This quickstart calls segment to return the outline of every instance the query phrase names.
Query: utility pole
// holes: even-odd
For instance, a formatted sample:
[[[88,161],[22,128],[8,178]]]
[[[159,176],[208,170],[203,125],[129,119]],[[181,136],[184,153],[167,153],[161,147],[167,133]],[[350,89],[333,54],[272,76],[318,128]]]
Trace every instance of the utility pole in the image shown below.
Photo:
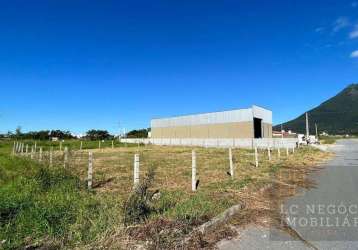
[[[308,118],[308,114],[306,111],[306,140],[310,139],[309,138],[309,125]]]

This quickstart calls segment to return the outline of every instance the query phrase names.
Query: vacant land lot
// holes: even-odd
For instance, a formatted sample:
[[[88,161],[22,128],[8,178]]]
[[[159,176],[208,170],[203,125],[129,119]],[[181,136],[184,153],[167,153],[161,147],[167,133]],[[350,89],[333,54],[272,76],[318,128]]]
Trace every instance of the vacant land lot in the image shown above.
[[[116,144],[112,147],[111,142],[103,143],[100,149],[90,149],[93,154],[93,190],[87,191],[86,184],[89,150],[85,147],[80,151],[79,141],[67,145],[69,150],[66,158],[64,151],[60,151],[58,145],[54,145],[53,158],[53,166],[49,167],[51,144],[37,141],[37,148],[43,147],[41,162],[39,152],[33,153],[32,160],[30,151],[22,156],[10,156],[13,142],[1,142],[0,189],[0,241],[4,248],[44,245],[74,247],[123,247],[134,244],[138,240],[148,240],[157,244],[172,244],[173,240],[188,233],[192,227],[204,222],[242,200],[242,190],[255,190],[272,181],[276,172],[280,169],[295,166],[302,168],[314,165],[327,158],[327,154],[308,148],[300,148],[286,156],[286,150],[281,150],[279,158],[276,150],[271,152],[271,162],[269,159],[267,150],[259,150],[259,167],[255,167],[254,152],[251,150],[233,149],[234,177],[229,176],[229,149],[148,146]],[[123,226],[123,207],[133,188],[133,162],[135,153],[140,155],[140,177],[141,181],[150,168],[155,168],[154,180],[150,190],[159,190],[158,198],[151,203],[151,208],[144,223],[129,227]],[[198,188],[196,192],[191,192],[191,182],[192,150],[196,151]],[[157,224],[181,228],[179,235],[160,233],[155,230]],[[88,148],[97,148],[99,142],[93,142]],[[146,228],[149,223],[152,229],[141,231],[140,228]],[[27,145],[34,145],[34,142],[27,141]]]

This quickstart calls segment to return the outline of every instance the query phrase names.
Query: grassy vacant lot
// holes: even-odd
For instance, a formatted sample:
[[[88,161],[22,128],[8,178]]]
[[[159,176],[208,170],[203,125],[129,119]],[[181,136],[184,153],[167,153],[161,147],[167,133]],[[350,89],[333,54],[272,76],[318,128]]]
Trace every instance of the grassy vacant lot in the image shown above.
[[[320,143],[323,144],[334,144],[339,138],[332,136],[320,136]]]
[[[243,190],[253,190],[271,182],[276,172],[282,168],[296,166],[302,167],[315,165],[328,155],[310,148],[302,148],[286,157],[286,150],[281,150],[281,158],[279,159],[276,151],[272,151],[272,161],[268,160],[267,151],[259,151],[259,168],[254,167],[254,156],[252,150],[234,149],[233,153],[235,173],[234,179],[228,175],[229,168],[228,149],[215,149],[176,147],[144,146],[133,145],[129,147],[118,143],[113,150],[109,141],[106,149],[91,149],[94,154],[94,187],[90,192],[86,188],[86,180],[88,156],[88,150],[78,151],[79,143],[74,141],[67,144],[70,149],[66,168],[63,167],[64,155],[59,151],[54,152],[54,166],[50,168],[48,164],[50,146],[48,142],[37,142],[37,146],[44,146],[42,163],[37,162],[39,155],[34,155],[33,160],[26,156],[11,156],[12,142],[0,142],[0,248],[22,248],[26,246],[37,246],[79,248],[126,248],[133,245],[138,240],[149,240],[153,245],[160,244],[164,247],[170,245],[174,239],[187,234],[191,228],[210,219],[227,208],[241,201]],[[123,205],[130,195],[133,185],[133,157],[137,152],[140,156],[140,175],[141,181],[151,166],[156,170],[153,185],[150,190],[160,190],[160,197],[151,202],[145,222],[127,227],[123,226]],[[191,153],[194,148],[197,156],[197,177],[200,181],[197,192],[191,192]],[[180,231],[171,230],[166,233],[156,229],[158,224],[172,227],[181,227]],[[97,148],[99,142],[94,142],[91,147],[89,143],[87,148]],[[27,144],[34,144],[28,140]]]

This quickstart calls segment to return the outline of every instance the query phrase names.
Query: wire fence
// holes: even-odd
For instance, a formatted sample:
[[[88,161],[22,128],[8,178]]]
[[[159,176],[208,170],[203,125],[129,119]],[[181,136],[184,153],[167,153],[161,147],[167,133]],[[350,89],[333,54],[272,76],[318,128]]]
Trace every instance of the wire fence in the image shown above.
[[[135,155],[139,156],[139,179],[142,179],[151,167],[156,169],[155,187],[159,189],[176,190],[180,189],[186,191],[192,190],[193,181],[196,181],[195,185],[201,188],[207,188],[216,184],[233,180],[241,180],[252,176],[256,168],[269,168],[290,157],[294,152],[295,148],[277,149],[265,149],[255,148],[255,150],[242,149],[179,147],[172,147],[148,145],[143,147],[125,147],[75,150],[65,147],[61,150],[52,148],[43,148],[34,144],[25,144],[21,142],[14,142],[13,151],[14,155],[26,157],[50,167],[61,167],[67,169],[84,181],[91,182],[90,188],[97,188],[108,191],[118,191],[124,195],[129,193],[134,185],[134,163]],[[195,151],[195,164],[193,164],[193,155]],[[193,178],[193,170],[195,166],[195,175]]]

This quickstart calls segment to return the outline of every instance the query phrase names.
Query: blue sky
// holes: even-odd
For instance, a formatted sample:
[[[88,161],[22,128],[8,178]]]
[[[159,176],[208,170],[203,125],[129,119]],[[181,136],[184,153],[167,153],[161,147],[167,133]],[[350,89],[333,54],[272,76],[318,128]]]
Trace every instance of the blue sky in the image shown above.
[[[279,123],[293,118],[334,95],[349,84],[358,81],[358,2],[350,1],[207,1],[136,1],[73,1],[58,0],[38,1],[0,1],[0,80],[1,88],[0,111],[0,134],[21,126],[24,131],[46,129],[66,129],[80,134],[91,128],[106,129],[116,134],[120,127],[128,129],[148,127],[151,118],[191,113],[207,112],[249,107],[254,104],[272,109],[274,123]]]

